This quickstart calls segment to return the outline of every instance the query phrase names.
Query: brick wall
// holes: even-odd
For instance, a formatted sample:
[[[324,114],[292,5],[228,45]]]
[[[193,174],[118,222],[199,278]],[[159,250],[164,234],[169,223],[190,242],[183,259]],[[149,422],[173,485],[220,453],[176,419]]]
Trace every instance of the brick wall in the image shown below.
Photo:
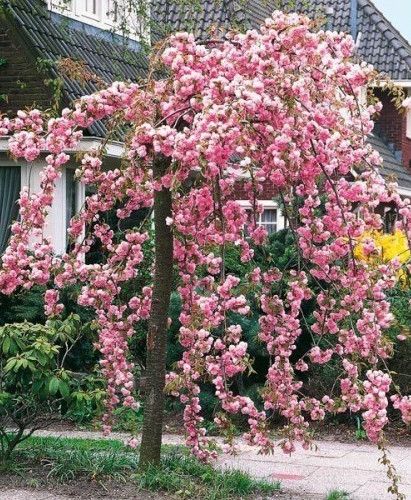
[[[271,200],[277,196],[278,194],[274,186],[270,181],[266,181],[263,185],[263,190],[258,199],[263,200]],[[249,200],[249,195],[245,192],[244,186],[242,182],[237,182],[235,189],[235,194],[234,198],[238,200]]]
[[[19,109],[35,106],[44,109],[49,108],[51,101],[51,92],[44,83],[44,76],[40,75],[36,67],[36,55],[30,52],[30,48],[26,46],[23,39],[16,31],[13,25],[9,23],[4,13],[0,13],[0,58],[6,62],[0,65],[0,95],[7,96],[7,100],[0,99],[0,113],[6,113],[12,115]]]
[[[376,94],[383,104],[383,108],[380,116],[376,122],[376,129],[382,136],[385,141],[394,145],[395,149],[402,153],[402,160],[405,167],[411,169],[411,139],[408,139],[406,135],[406,117],[405,113],[400,113],[391,101],[389,96],[381,91],[377,91]]]

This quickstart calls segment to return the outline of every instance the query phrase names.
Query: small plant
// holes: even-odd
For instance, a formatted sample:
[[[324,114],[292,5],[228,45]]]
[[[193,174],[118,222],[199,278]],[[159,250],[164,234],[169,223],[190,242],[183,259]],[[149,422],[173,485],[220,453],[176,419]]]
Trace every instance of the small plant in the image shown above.
[[[367,440],[367,435],[365,431],[362,426],[362,422],[360,417],[357,414],[356,419],[356,429],[355,436],[357,440]]]
[[[349,495],[347,492],[339,490],[334,490],[327,494],[326,499],[327,500],[349,500]]]

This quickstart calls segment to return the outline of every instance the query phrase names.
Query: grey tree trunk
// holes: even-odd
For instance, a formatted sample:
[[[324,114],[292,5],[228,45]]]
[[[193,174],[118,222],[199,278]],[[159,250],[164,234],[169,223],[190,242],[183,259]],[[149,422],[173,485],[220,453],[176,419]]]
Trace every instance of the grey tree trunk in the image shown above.
[[[154,192],[155,263],[152,301],[147,340],[146,377],[143,426],[139,465],[140,469],[144,469],[151,464],[159,464],[161,456],[161,449],[164,406],[164,392],[166,368],[167,340],[167,324],[173,275],[173,237],[171,229],[166,223],[166,218],[172,216],[172,201],[170,189]],[[165,174],[170,164],[170,159],[160,155],[153,161],[153,172],[154,178],[159,178]]]

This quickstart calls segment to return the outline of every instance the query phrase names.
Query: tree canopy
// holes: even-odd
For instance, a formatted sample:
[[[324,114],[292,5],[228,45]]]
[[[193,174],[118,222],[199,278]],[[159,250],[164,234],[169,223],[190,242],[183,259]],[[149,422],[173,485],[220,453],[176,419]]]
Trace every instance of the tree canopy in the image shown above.
[[[212,382],[222,410],[215,416],[215,424],[227,432],[227,447],[233,447],[229,415],[240,414],[248,419],[247,441],[269,453],[275,444],[269,433],[269,417],[276,411],[285,421],[281,446],[286,453],[295,450],[295,441],[310,446],[309,420],[323,420],[327,412],[362,411],[365,430],[372,441],[379,442],[386,422],[391,380],[383,366],[393,346],[385,334],[393,319],[386,293],[396,284],[400,263],[396,260],[375,266],[354,257],[355,242],[368,232],[382,227],[381,206],[388,203],[398,208],[397,228],[411,237],[411,206],[399,196],[394,183],[386,183],[378,172],[383,159],[367,142],[379,104],[361,105],[361,94],[374,75],[370,65],[353,62],[354,41],[346,34],[314,30],[307,17],[276,11],[258,31],[229,32],[222,38],[199,43],[188,33],[173,34],[155,57],[148,79],[138,83],[114,82],[109,88],[82,98],[56,118],[49,118],[37,109],[20,111],[16,119],[1,118],[0,134],[8,135],[12,156],[32,161],[47,151],[40,192],[21,191],[20,220],[13,225],[10,244],[2,258],[0,290],[7,294],[38,284],[50,286],[45,295],[46,313],[51,316],[60,314],[59,290],[74,283],[83,284],[77,303],[94,311],[99,333],[98,347],[103,357],[101,363],[107,382],[106,431],[110,428],[110,411],[119,404],[134,406],[132,363],[128,356],[128,342],[138,321],[149,319],[147,350],[158,378],[152,399],[164,386],[161,346],[165,336],[173,265],[179,270],[178,290],[182,303],[180,339],[184,352],[175,370],[167,375],[165,388],[185,404],[184,418],[188,444],[201,460],[214,455],[202,423],[199,395],[203,380]],[[82,136],[82,130],[98,119],[122,124],[129,129],[122,165],[110,170],[104,169],[104,146],[84,154],[76,172],[77,180],[96,187],[79,214],[70,221],[71,249],[58,257],[42,232],[53,199],[54,183]],[[258,225],[259,199],[266,183],[274,185],[298,248],[298,267],[288,270],[254,267],[245,279],[225,272],[225,260],[228,247],[239,247],[242,261],[252,263],[254,251],[266,241],[266,231]],[[141,294],[122,304],[120,297],[121,286],[138,275],[150,222],[126,231],[119,240],[99,216],[115,207],[121,220],[140,208],[154,207],[156,234],[154,286],[148,283]],[[251,293],[261,308],[258,337],[271,359],[262,395],[262,408],[234,387],[235,380],[253,366],[236,317],[249,314]],[[306,396],[300,375],[312,364],[324,364],[332,361],[340,366],[339,392],[315,398]],[[304,325],[311,333],[313,346],[298,359],[292,357]],[[395,394],[392,399],[407,423],[411,421],[411,397]],[[105,250],[106,260],[99,264],[86,264],[85,257],[96,240]],[[314,321],[308,326],[301,309],[306,300],[314,303]],[[248,197],[251,209],[247,210],[235,200],[239,184]],[[372,244],[363,249],[372,253]]]

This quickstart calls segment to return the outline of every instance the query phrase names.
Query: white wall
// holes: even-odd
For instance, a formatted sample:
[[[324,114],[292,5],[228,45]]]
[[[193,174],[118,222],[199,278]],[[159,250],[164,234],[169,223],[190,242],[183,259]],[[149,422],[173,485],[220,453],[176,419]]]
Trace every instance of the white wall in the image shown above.
[[[66,211],[65,172],[55,183],[55,191],[53,204],[49,212],[44,230],[44,236],[51,239],[54,249],[57,254],[61,254],[65,251],[66,241],[66,228],[65,215]],[[21,187],[27,186],[33,192],[39,192],[40,186],[40,174],[45,164],[44,160],[40,160],[27,164],[21,166]]]
[[[53,204],[48,214],[44,231],[44,236],[50,238],[56,254],[61,254],[65,252],[67,244],[66,215],[66,169],[64,168],[62,175],[55,183],[55,188]],[[30,163],[23,161],[15,162],[8,160],[0,160],[0,166],[20,166],[21,170],[21,187],[27,186],[31,192],[36,193],[40,191],[40,173],[45,165],[45,159],[40,159]],[[84,202],[84,185],[79,184],[76,193],[76,206],[77,210],[81,207]],[[71,167],[69,162],[68,167]]]

